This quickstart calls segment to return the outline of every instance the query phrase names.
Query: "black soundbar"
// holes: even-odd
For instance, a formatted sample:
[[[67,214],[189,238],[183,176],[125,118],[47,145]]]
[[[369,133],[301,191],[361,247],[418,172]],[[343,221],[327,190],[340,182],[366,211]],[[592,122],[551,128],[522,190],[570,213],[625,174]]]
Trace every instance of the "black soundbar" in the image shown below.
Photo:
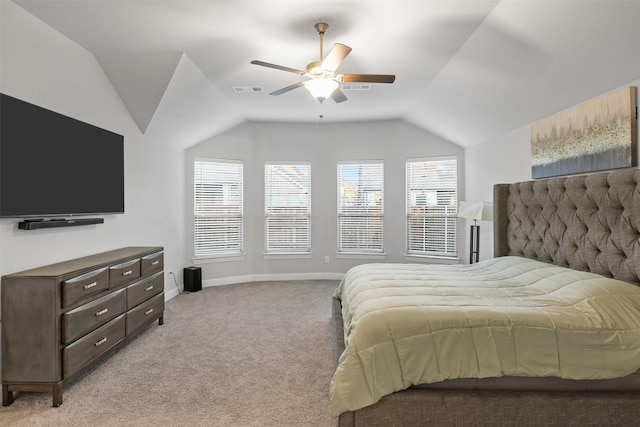
[[[24,230],[30,230],[46,228],[64,227],[73,226],[97,224],[105,223],[103,218],[80,218],[78,219],[31,219],[19,222],[18,228]]]

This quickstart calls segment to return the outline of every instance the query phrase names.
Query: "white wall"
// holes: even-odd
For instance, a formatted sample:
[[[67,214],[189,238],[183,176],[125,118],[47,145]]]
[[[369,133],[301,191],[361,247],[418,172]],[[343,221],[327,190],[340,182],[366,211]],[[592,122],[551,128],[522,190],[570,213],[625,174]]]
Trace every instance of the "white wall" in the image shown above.
[[[185,264],[184,197],[184,151],[161,144],[142,135],[93,55],[12,3],[1,1],[0,6],[0,91],[7,94],[123,135],[125,143],[125,214],[105,215],[105,224],[26,231],[18,229],[18,219],[0,219],[0,275],[126,246],[165,246],[166,284],[169,297],[175,290],[174,280],[167,272],[174,271],[180,282],[182,269]]]
[[[507,183],[532,180],[531,165],[530,124],[502,136],[465,150],[466,164],[466,175],[465,188],[468,200],[474,200],[493,201],[493,185],[497,183]],[[481,222],[481,240],[480,259],[487,259],[493,257],[493,228],[491,222]],[[640,79],[629,83],[621,87],[633,86],[640,87]],[[640,159],[640,143],[637,147],[638,153],[637,158]],[[640,122],[638,122],[638,135],[640,135]],[[602,93],[593,98],[597,98],[607,94]],[[621,88],[611,88],[611,92],[613,92]],[[470,234],[467,225],[466,235]]]
[[[404,262],[405,242],[405,162],[407,158],[450,155],[459,156],[459,181],[462,189],[464,181],[464,152],[462,148],[400,120],[372,122],[329,124],[271,123],[248,122],[187,150],[185,164],[189,202],[185,205],[186,227],[188,231],[188,252],[193,247],[192,216],[193,161],[196,157],[243,160],[245,191],[244,198],[245,260],[207,263],[201,264],[205,284],[215,284],[246,280],[260,280],[268,278],[340,277],[349,267],[372,260],[336,258],[337,244],[336,218],[337,206],[337,162],[347,160],[383,160],[385,169],[384,234],[385,262]],[[312,203],[312,257],[308,259],[264,259],[263,253],[264,165],[266,161],[288,161],[311,161]],[[328,255],[330,263],[323,262]]]

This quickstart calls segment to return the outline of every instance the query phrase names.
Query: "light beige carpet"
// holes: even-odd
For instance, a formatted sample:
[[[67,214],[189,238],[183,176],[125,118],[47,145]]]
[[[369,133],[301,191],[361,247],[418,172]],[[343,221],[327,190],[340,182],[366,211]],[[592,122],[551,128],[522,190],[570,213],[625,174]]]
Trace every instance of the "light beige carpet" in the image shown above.
[[[289,282],[264,282],[204,288],[201,292],[180,294],[166,304],[165,322],[163,326],[154,325],[99,366],[63,390],[63,405],[57,408],[51,407],[51,393],[17,393],[13,405],[0,408],[0,425],[7,426],[335,426],[335,420],[329,413],[329,386],[333,370],[330,322],[331,296],[337,281],[293,281]]]

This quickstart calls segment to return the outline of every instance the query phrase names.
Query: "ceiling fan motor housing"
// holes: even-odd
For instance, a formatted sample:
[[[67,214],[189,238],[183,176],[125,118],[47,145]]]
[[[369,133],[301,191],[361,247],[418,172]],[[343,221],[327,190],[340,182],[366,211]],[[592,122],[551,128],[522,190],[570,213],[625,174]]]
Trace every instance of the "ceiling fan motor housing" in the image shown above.
[[[320,34],[324,34],[327,30],[329,27],[330,26],[326,23],[323,22],[319,22],[315,24],[315,27],[318,33]]]

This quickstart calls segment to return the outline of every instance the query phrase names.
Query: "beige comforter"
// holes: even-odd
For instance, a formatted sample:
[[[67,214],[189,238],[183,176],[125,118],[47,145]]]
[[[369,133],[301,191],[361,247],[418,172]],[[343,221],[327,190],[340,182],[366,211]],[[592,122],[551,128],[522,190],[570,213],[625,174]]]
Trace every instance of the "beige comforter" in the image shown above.
[[[640,287],[590,273],[581,272],[519,257],[503,257],[468,265],[369,264],[356,267],[346,273],[334,295],[341,300],[346,348],[331,383],[331,408],[334,416],[349,410],[356,410],[374,403],[384,396],[416,384],[437,382],[448,379],[510,376],[555,376],[572,379],[603,379],[624,376],[640,369]]]

